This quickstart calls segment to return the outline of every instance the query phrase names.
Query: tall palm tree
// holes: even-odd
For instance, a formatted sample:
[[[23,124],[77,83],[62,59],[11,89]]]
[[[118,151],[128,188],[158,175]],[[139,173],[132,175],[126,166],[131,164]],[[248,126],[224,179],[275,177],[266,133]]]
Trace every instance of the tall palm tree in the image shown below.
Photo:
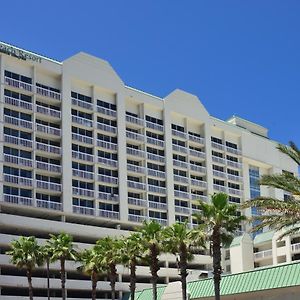
[[[159,263],[159,256],[163,250],[163,246],[162,229],[161,225],[153,220],[149,222],[145,221],[139,231],[141,235],[141,239],[142,245],[144,249],[145,254],[144,259],[149,265],[151,273],[151,277],[153,294],[153,300],[157,300],[157,293],[158,271],[160,270]]]
[[[138,262],[142,256],[144,251],[141,242],[141,237],[139,233],[134,233],[127,237],[122,239],[121,250],[121,261],[124,265],[129,267],[130,273],[130,288],[131,300],[135,300],[136,280],[136,267]]]
[[[95,247],[96,250],[102,258],[101,259],[102,265],[105,266],[106,271],[110,281],[112,297],[112,300],[115,300],[116,296],[116,289],[115,287],[118,276],[116,268],[117,264],[121,262],[121,253],[120,255],[121,244],[120,240],[110,237],[106,237],[97,241]]]
[[[33,300],[32,272],[36,266],[39,266],[43,264],[43,261],[39,246],[35,237],[31,236],[29,237],[25,237],[21,236],[18,240],[12,241],[10,246],[11,250],[7,251],[6,254],[11,256],[11,262],[18,268],[22,269],[26,269],[26,274],[28,282],[29,296],[29,300]]]
[[[46,264],[47,282],[47,299],[50,300],[50,265],[51,251],[48,246],[49,245],[44,245],[40,247],[40,251],[43,259]]]
[[[300,178],[288,172],[284,172],[281,174],[263,175],[260,181],[259,180],[260,185],[281,189],[289,194],[289,198],[285,201],[270,197],[259,197],[250,200],[245,203],[244,208],[249,207],[255,207],[262,212],[267,212],[259,216],[253,217],[254,220],[259,220],[258,224],[252,229],[255,231],[268,227],[277,231],[284,229],[284,232],[281,236],[289,235],[296,232],[299,232],[299,228],[300,218]],[[300,165],[300,151],[294,142],[289,142],[289,146],[281,145],[279,144],[277,147],[279,151],[285,154],[295,161],[299,168]]]
[[[71,237],[69,234],[63,233],[61,233],[57,235],[50,234],[50,238],[47,242],[47,246],[51,254],[50,262],[60,261],[61,284],[62,290],[62,299],[65,300],[66,298],[66,292],[65,288],[66,278],[65,264],[66,260],[76,260],[77,258],[77,252],[74,247],[72,235]]]
[[[215,295],[216,300],[220,300],[220,285],[222,269],[221,266],[221,245],[225,246],[229,245],[233,238],[236,231],[239,227],[241,222],[246,218],[238,214],[237,205],[229,204],[227,194],[223,193],[218,193],[211,196],[211,203],[207,203],[199,200],[199,204],[201,212],[194,215],[197,219],[199,224],[199,228],[203,228],[207,233],[210,243],[210,248],[213,259],[213,272]]]
[[[187,300],[187,283],[186,279],[188,275],[187,268],[187,263],[193,259],[193,249],[200,247],[205,248],[205,236],[203,231],[196,230],[192,230],[188,228],[187,223],[176,223],[171,226],[166,227],[163,233],[165,248],[166,251],[175,254],[177,258],[178,266],[180,270],[181,281],[182,285],[182,299]]]
[[[86,249],[81,253],[79,254],[79,258],[78,258],[81,264],[77,269],[81,272],[86,274],[90,276],[91,277],[92,287],[92,300],[96,300],[96,294],[98,278],[99,274],[103,273],[104,271],[104,267],[102,263],[102,259],[101,254],[96,251],[98,250],[94,247],[91,249]]]

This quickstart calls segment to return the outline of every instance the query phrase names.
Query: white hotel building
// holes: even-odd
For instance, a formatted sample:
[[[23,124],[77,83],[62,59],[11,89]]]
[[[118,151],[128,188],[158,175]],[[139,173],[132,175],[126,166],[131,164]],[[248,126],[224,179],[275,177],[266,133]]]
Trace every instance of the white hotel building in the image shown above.
[[[0,298],[4,300],[15,299],[22,295],[27,295],[27,282],[24,272],[14,269],[5,253],[11,240],[21,235],[35,235],[41,240],[48,238],[49,233],[69,232],[80,248],[93,244],[98,238],[108,235],[124,235],[145,220],[153,219],[164,225],[187,220],[193,226],[192,213],[197,212],[197,199],[209,200],[209,195],[221,191],[230,194],[230,201],[238,204],[257,194],[284,197],[281,191],[257,186],[255,178],[263,174],[279,173],[284,170],[297,173],[297,165],[276,150],[277,143],[269,139],[266,128],[234,116],[225,122],[210,116],[196,96],[180,90],[175,90],[163,99],[126,86],[108,62],[84,53],[79,53],[61,62],[55,61],[6,44],[0,43],[0,223]],[[90,299],[90,278],[77,273],[70,262],[67,268],[67,290],[69,299]],[[175,259],[171,256],[163,255],[161,263],[160,284],[179,279]],[[33,283],[37,299],[46,299],[46,275],[44,269],[37,269],[34,274]],[[195,272],[207,272],[212,259],[204,254],[198,256],[188,267]],[[51,278],[52,297],[60,297],[59,265],[51,265]],[[119,267],[119,281],[116,286],[122,296],[122,291],[128,291],[129,274],[127,269]],[[138,280],[140,289],[149,285],[150,274],[147,266],[139,266],[138,271]],[[103,277],[98,285],[100,298],[109,298],[110,283]],[[249,210],[242,213],[249,215],[256,212]]]

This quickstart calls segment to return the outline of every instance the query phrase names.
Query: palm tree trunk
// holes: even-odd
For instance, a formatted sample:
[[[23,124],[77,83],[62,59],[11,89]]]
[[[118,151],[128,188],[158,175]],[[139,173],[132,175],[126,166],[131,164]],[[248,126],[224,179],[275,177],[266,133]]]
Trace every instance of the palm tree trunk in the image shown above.
[[[220,300],[220,285],[222,269],[221,268],[221,242],[220,229],[218,228],[214,228],[212,238],[213,246],[212,244],[213,252],[213,272],[215,295],[215,300]]]
[[[46,259],[47,271],[47,296],[48,300],[50,300],[50,284],[49,269],[49,257],[48,255]]]
[[[97,275],[95,271],[93,271],[92,274],[91,278],[92,282],[92,300],[96,300],[96,296],[97,282]]]
[[[130,265],[130,286],[131,300],[135,300],[136,281],[136,262],[133,260]]]
[[[31,269],[27,269],[27,273],[26,271],[27,275],[28,282],[29,298],[31,300],[33,300],[33,293],[32,278],[32,273]]]
[[[188,275],[187,270],[187,250],[185,245],[183,243],[180,247],[180,259],[179,263],[181,280],[182,286],[182,298],[183,300],[187,300],[187,283],[186,279]]]
[[[158,260],[157,255],[158,257],[159,252],[156,245],[154,244],[153,243],[150,247],[150,261],[151,259],[150,266],[151,274],[152,278],[151,279],[152,283],[153,295],[153,300],[157,300],[157,288],[158,274],[157,274],[160,268],[158,264]]]
[[[115,286],[117,278],[117,275],[116,268],[115,264],[111,264],[110,267],[110,275],[109,273],[110,281],[112,297],[112,300],[115,300],[116,294]]]
[[[65,259],[63,258],[62,257],[60,261],[61,267],[61,279],[62,295],[62,300],[66,300],[66,295],[65,284],[66,280],[65,273]]]

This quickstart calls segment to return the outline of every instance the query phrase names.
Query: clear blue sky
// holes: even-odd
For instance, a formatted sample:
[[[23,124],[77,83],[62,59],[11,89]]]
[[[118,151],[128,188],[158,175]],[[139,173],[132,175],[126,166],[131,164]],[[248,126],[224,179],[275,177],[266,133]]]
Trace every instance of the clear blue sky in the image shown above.
[[[179,88],[197,95],[201,100],[211,115],[225,119],[235,114],[269,128],[271,138],[284,143],[292,139],[300,146],[299,116],[300,98],[300,0],[284,0],[224,0],[220,1],[200,0],[179,1],[175,0],[131,0],[65,1],[61,0],[41,1],[34,0],[28,1],[1,1],[1,15],[0,40],[11,43],[26,49],[60,60],[64,59],[80,51],[84,51],[109,61],[126,84],[156,95],[164,97],[174,89]]]

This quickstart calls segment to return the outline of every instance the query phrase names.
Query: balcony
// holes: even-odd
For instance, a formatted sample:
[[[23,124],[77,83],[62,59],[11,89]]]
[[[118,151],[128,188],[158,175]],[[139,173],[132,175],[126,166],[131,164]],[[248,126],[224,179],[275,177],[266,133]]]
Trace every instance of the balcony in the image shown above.
[[[86,189],[77,187],[73,187],[72,190],[73,195],[84,196],[94,198],[94,190]]]
[[[100,209],[98,209],[98,216],[111,219],[119,219],[119,212],[111,211]]]
[[[92,110],[93,108],[93,104],[88,102],[83,101],[78,99],[72,98],[72,105],[80,107],[88,110]]]
[[[173,129],[172,130],[172,135],[178,137],[185,139],[187,138],[187,134],[184,132]]]
[[[146,127],[154,130],[162,132],[164,131],[164,127],[161,125],[147,121],[146,122]]]
[[[167,226],[168,221],[165,219],[156,218],[152,217],[149,217],[150,220],[155,221],[161,225],[163,226]]]
[[[33,127],[33,123],[31,121],[27,121],[22,119],[16,118],[9,116],[5,115],[4,118],[4,122],[8,124],[15,125],[13,126],[21,127],[27,129],[32,129]]]
[[[203,174],[207,173],[206,172],[206,167],[196,165],[192,164],[190,164],[190,170],[193,171]]]
[[[191,193],[190,198],[192,200],[200,200],[206,202],[208,201],[208,197],[204,195],[200,195]]]
[[[216,170],[213,170],[213,176],[221,178],[227,178],[227,174],[224,172]]]
[[[146,171],[144,167],[139,166],[131,164],[127,164],[127,171],[136,173],[145,174],[145,170]]]
[[[98,198],[102,200],[105,200],[117,202],[119,201],[119,195],[116,195],[112,193],[99,192],[98,194]]]
[[[42,151],[54,154],[56,154],[60,155],[61,153],[61,148],[56,146],[51,145],[38,142],[36,142],[36,149]]]
[[[150,201],[148,202],[149,208],[152,208],[162,210],[166,210],[167,208],[167,204],[165,203]]]
[[[238,162],[230,161],[232,160],[227,160],[226,162],[227,166],[234,167],[232,168],[240,169],[242,168],[242,164]]]
[[[212,148],[218,149],[219,150],[224,151],[225,148],[223,144],[217,143],[212,141],[211,144]]]
[[[98,163],[101,164],[102,164],[116,168],[118,166],[118,162],[117,160],[109,159],[102,157],[98,157]]]
[[[148,191],[151,192],[162,194],[166,194],[166,189],[165,187],[161,187],[152,185],[148,185]]]
[[[91,162],[95,161],[94,160],[94,156],[93,155],[73,150],[72,153],[72,158],[74,158],[80,160]]]
[[[140,223],[144,222],[147,219],[146,216],[139,215],[129,214],[128,215],[128,221]]]
[[[173,177],[175,182],[178,182],[187,184],[189,180],[187,177],[182,176],[178,175],[174,175],[174,177]]]
[[[149,177],[150,176],[161,178],[165,178],[165,172],[151,169],[147,169],[147,173]]]
[[[135,157],[138,156],[136,157],[140,157],[144,158],[145,156],[145,151],[137,149],[127,147],[126,150],[127,154]]]
[[[13,79],[5,76],[4,79],[5,84],[11,86],[15,88],[21,89],[26,91],[31,92],[33,91],[33,87],[32,84],[25,83],[25,82]]]
[[[36,199],[36,207],[40,208],[44,208],[48,209],[57,210],[61,211],[62,209],[62,204],[58,202],[48,201],[43,200],[39,199]]]
[[[40,132],[47,134],[53,135],[57,137],[57,136],[60,137],[61,135],[61,131],[60,129],[49,126],[44,125],[40,124],[36,124],[36,129],[39,133]]]
[[[37,189],[52,190],[50,191],[61,192],[62,190],[62,185],[60,184],[55,183],[46,181],[36,180],[36,183]]]
[[[76,116],[72,115],[72,122],[78,124],[79,124],[86,127],[93,127],[93,121],[89,119]]]
[[[61,166],[59,165],[48,163],[43,162],[39,161],[36,161],[36,168],[42,170],[49,172],[60,173],[61,173]]]
[[[128,197],[128,204],[131,205],[143,207],[147,207],[147,201],[143,199],[136,198],[130,197]]]
[[[31,102],[23,101],[22,100],[7,96],[4,96],[4,99],[5,103],[11,105],[15,107],[19,107],[23,109],[31,110],[32,112],[33,106]]]
[[[187,192],[182,191],[174,190],[174,196],[177,197],[185,199],[189,199],[190,197],[189,193]]]
[[[173,151],[174,151],[182,153],[187,153],[188,151],[186,147],[174,144],[172,146]]]
[[[268,250],[267,250],[254,253],[254,260],[260,260],[266,258],[271,258],[272,256],[272,249]]]
[[[213,184],[213,189],[218,191],[221,192],[227,193],[227,187],[225,186],[220,185],[216,184]]]
[[[97,179],[98,179],[99,182],[102,182],[112,184],[118,184],[118,178],[116,177],[110,176],[99,174]]]
[[[72,140],[75,140],[80,142],[83,143],[92,145],[93,143],[93,139],[94,138],[83,135],[81,135],[76,133],[72,133]]]
[[[147,137],[147,143],[150,144],[160,147],[162,147],[163,149],[164,145],[164,141],[162,140],[157,139],[149,137]]]
[[[185,170],[188,166],[188,164],[186,162],[174,159],[173,160],[173,165],[176,166],[180,167],[181,168],[185,168]]]
[[[50,117],[60,119],[61,117],[61,112],[58,110],[53,109],[46,107],[38,105],[36,105],[36,112]]]
[[[227,174],[227,176],[228,180],[232,181],[241,182],[243,181],[243,177],[235,175],[229,174]]]
[[[32,141],[27,139],[23,139],[18,137],[13,136],[4,134],[4,142],[16,145],[25,147],[32,148]]]
[[[225,165],[226,164],[226,160],[223,158],[216,156],[212,155],[212,161],[216,163]]]
[[[132,140],[144,142],[145,137],[144,136],[144,135],[137,133],[129,131],[126,131],[126,136],[128,139],[132,139]]]
[[[4,194],[4,202],[15,204],[30,206],[32,206],[32,198],[30,198],[19,196],[7,194]]]
[[[202,211],[200,209],[196,208],[193,208],[192,206],[192,214],[198,214],[196,215],[201,214]]]
[[[187,207],[179,206],[175,206],[175,212],[180,213],[186,214],[190,214],[190,209]]]
[[[195,179],[191,179],[191,185],[194,186],[200,187],[203,188],[207,188],[207,182],[201,180]]]
[[[162,163],[166,162],[165,161],[165,157],[163,156],[162,156],[155,154],[151,153],[147,153],[147,159],[150,160],[156,161]]]
[[[22,186],[27,186],[31,187],[33,184],[33,182],[31,178],[24,177],[7,174],[4,174],[4,182],[10,183]]]
[[[126,115],[126,122],[127,122],[138,125],[138,126],[142,126],[143,127],[145,122],[144,119],[143,119],[136,117],[128,115]]]
[[[105,124],[101,123],[97,123],[97,129],[103,131],[107,133],[108,132],[114,134],[118,133],[117,132],[117,127],[112,126]]]
[[[294,243],[296,244],[291,244],[291,252],[294,253],[299,252],[300,250],[300,243]]]
[[[16,156],[5,154],[4,155],[4,160],[5,162],[15,164],[21,166],[28,167],[32,167],[33,165],[33,161],[30,159],[28,159]]]
[[[61,98],[61,93],[55,92],[48,89],[47,89],[40,87],[36,87],[36,93],[39,95],[49,98],[57,100],[59,100],[60,102]]]
[[[83,171],[85,170],[72,169],[72,174],[74,177],[78,177],[90,180],[93,180],[94,178],[94,174],[93,172]]]
[[[226,147],[226,151],[233,154],[237,155],[241,155],[241,150],[239,149],[234,148],[227,146]]]
[[[228,188],[228,193],[234,195],[242,196],[243,192],[242,190],[232,188]]]
[[[117,114],[115,110],[110,110],[112,109],[105,108],[101,106],[97,106],[97,112],[103,115],[113,117],[115,118]]]
[[[127,181],[127,186],[130,188],[141,190],[146,190],[146,185],[144,183],[132,181]]]
[[[206,157],[206,156],[205,152],[199,151],[193,149],[189,149],[189,155],[195,157],[203,159],[207,158]]]
[[[205,144],[205,139],[201,137],[194,136],[189,134],[189,136],[188,136],[190,141],[203,145]]]
[[[73,205],[73,213],[84,215],[92,216],[96,213],[95,212],[94,208],[87,207],[81,206]]]
[[[117,151],[117,146],[118,148],[117,144],[112,143],[100,140],[97,140],[97,146],[103,148],[115,151]]]

